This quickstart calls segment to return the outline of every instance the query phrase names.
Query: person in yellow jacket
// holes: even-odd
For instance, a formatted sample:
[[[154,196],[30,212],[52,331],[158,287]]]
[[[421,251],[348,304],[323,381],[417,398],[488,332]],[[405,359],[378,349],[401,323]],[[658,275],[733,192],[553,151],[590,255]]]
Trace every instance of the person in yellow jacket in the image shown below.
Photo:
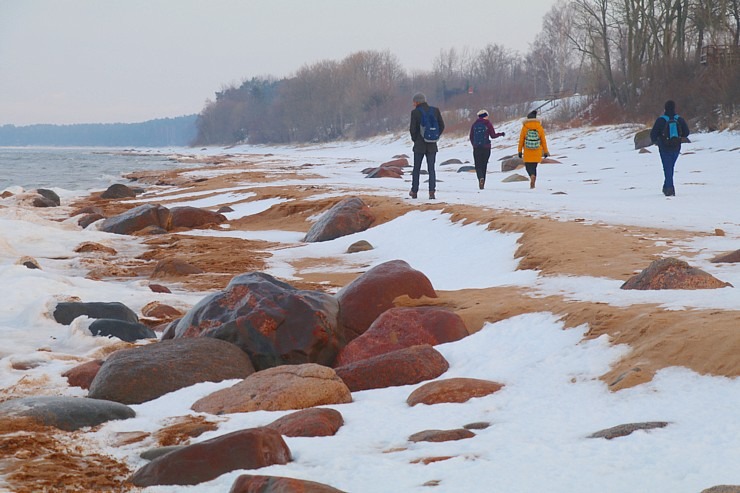
[[[523,123],[520,135],[518,147],[518,156],[523,159],[528,174],[530,178],[530,189],[535,188],[537,172],[537,165],[541,162],[542,158],[549,156],[545,133],[541,123],[537,118],[537,111],[533,110],[527,116]]]

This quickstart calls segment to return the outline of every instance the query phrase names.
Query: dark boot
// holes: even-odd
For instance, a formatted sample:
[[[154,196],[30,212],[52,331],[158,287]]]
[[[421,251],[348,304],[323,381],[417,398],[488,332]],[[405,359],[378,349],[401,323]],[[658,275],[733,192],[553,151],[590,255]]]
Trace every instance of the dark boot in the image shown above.
[[[484,189],[485,179],[486,178],[480,178],[479,181],[479,189]]]
[[[409,196],[413,199],[416,199],[417,197],[417,192],[416,192],[412,190],[412,191],[409,192]]]
[[[436,197],[435,198],[435,193],[434,191],[430,191],[429,194],[429,199],[435,199]]]

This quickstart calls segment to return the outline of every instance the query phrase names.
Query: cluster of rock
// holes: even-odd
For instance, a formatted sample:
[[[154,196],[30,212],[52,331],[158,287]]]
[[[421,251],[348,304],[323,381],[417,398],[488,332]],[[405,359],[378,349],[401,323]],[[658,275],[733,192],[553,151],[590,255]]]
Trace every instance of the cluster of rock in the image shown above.
[[[15,197],[19,202],[28,204],[33,207],[44,208],[57,207],[61,205],[61,200],[57,193],[52,190],[40,188],[32,191],[16,194],[7,190],[0,194],[0,198],[5,199],[11,197]]]
[[[407,405],[461,402],[495,393],[504,386],[499,382],[467,378],[438,379],[450,366],[435,345],[465,338],[470,332],[460,317],[447,309],[424,305],[424,299],[438,297],[428,277],[400,259],[374,266],[334,295],[318,291],[300,290],[263,272],[236,275],[224,290],[209,295],[167,326],[161,340],[127,307],[120,303],[59,302],[52,315],[62,325],[84,315],[94,320],[89,329],[96,335],[118,337],[126,341],[153,339],[151,344],[118,350],[103,360],[90,361],[65,373],[69,383],[88,390],[87,398],[37,397],[10,400],[0,404],[0,417],[32,419],[39,424],[70,430],[136,416],[130,405],[143,403],[197,383],[240,379],[236,385],[208,394],[191,405],[193,411],[215,415],[256,411],[297,410],[266,426],[240,430],[194,444],[146,452],[150,461],[134,473],[129,482],[140,487],[171,484],[196,485],[233,470],[252,469],[291,462],[291,453],[282,436],[333,436],[344,423],[340,411],[319,407],[352,402],[352,392],[428,382],[408,394]],[[311,228],[304,241],[324,241],[366,229],[375,220],[371,211],[359,198],[348,198],[338,203]],[[673,259],[664,259],[626,283],[623,289],[657,289],[676,288],[664,279],[685,281],[684,274],[689,274],[691,287],[721,287],[729,284],[708,282],[703,274]],[[154,226],[169,229],[183,223],[162,206],[145,205],[102,222],[111,233],[138,231]],[[300,491],[339,492],[334,487],[296,479],[244,474],[235,481],[230,491],[296,492]],[[407,438],[411,442],[435,442],[470,438],[488,423],[475,423],[451,430],[421,430]],[[641,430],[665,427],[665,422],[627,424],[594,433],[589,437],[611,439]],[[419,300],[419,306],[410,308],[394,306],[400,296]],[[657,284],[646,283],[646,277],[656,278]]]

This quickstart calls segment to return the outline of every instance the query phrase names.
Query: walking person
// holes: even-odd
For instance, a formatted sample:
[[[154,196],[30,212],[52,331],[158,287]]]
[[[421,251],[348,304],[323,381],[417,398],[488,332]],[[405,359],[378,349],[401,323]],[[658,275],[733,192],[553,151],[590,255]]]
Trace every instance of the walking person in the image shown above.
[[[523,123],[520,135],[518,147],[518,156],[524,160],[526,170],[530,178],[530,189],[534,189],[537,175],[537,165],[541,162],[543,157],[549,156],[545,133],[541,123],[537,118],[537,111],[533,110],[527,116]]]
[[[435,199],[436,183],[435,163],[438,150],[437,141],[444,130],[445,126],[439,109],[431,106],[427,103],[425,95],[417,92],[413,97],[414,110],[412,110],[410,118],[410,133],[413,144],[414,163],[412,173],[412,184],[409,194],[411,198],[417,198],[419,186],[422,161],[426,158],[428,174],[429,194],[429,199]]]
[[[487,167],[491,152],[491,139],[505,136],[505,132],[497,133],[489,119],[489,112],[483,109],[477,112],[477,120],[472,124],[469,135],[470,141],[473,147],[473,155],[475,168],[478,181],[479,189],[484,189]]]
[[[664,181],[662,191],[665,196],[675,196],[675,188],[673,179],[675,164],[680,153],[682,139],[688,136],[690,132],[687,123],[683,118],[676,114],[675,101],[669,100],[664,103],[664,114],[657,118],[650,133],[651,141],[658,146],[664,174]]]

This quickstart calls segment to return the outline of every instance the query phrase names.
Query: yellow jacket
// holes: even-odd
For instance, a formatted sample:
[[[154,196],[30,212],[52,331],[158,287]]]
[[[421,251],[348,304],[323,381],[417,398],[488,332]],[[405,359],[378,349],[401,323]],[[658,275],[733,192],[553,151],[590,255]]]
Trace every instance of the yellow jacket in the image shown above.
[[[544,154],[549,154],[544,130],[539,120],[535,118],[526,118],[523,122],[518,145],[518,153],[523,153],[523,159],[525,163],[540,163]],[[527,132],[529,129],[536,130],[540,139],[540,147],[535,149],[525,148],[525,140]]]

